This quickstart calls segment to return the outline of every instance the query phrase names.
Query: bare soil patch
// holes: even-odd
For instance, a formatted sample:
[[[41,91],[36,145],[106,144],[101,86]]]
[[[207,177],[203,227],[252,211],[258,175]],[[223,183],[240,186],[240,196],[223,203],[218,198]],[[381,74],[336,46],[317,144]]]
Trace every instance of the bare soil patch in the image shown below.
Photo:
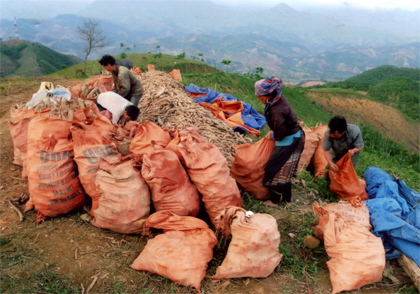
[[[335,115],[342,115],[346,117],[349,123],[364,123],[374,125],[378,128],[381,133],[397,142],[401,144],[406,144],[408,149],[416,152],[420,152],[419,139],[419,125],[413,122],[408,121],[399,111],[389,106],[371,100],[360,98],[344,97],[338,94],[307,92],[309,98],[323,105],[324,108]]]
[[[325,82],[319,81],[309,81],[311,82],[307,82],[301,85],[301,87],[308,87],[317,85],[321,85],[325,84]]]
[[[81,283],[86,290],[93,280],[92,276],[97,275],[98,279],[90,293],[197,293],[193,288],[181,286],[163,277],[145,272],[133,270],[129,266],[143,249],[149,237],[137,235],[125,235],[94,227],[80,218],[84,211],[80,209],[36,225],[36,211],[27,212],[24,222],[19,222],[18,216],[10,207],[6,200],[16,200],[28,192],[27,182],[20,179],[21,167],[13,165],[13,147],[8,128],[9,110],[13,103],[28,101],[37,90],[41,81],[46,79],[29,79],[26,85],[10,84],[7,91],[2,88],[2,95],[0,103],[0,140],[1,144],[0,197],[1,266],[0,271],[2,293],[81,293]],[[211,277],[223,259],[227,249],[226,243],[220,241],[214,251],[214,259],[210,262],[206,277],[202,283],[202,290],[206,293],[310,293],[303,274],[295,274],[293,266],[286,264],[284,258],[274,273],[267,278],[261,279],[243,278],[213,283]],[[297,182],[294,187],[293,199],[291,205],[267,209],[277,220],[281,236],[281,246],[289,246],[291,254],[298,261],[303,261],[302,244],[297,241],[303,230],[312,228],[312,202],[320,200]],[[332,290],[326,263],[328,256],[322,248],[317,251],[305,248],[306,260],[319,269],[312,277],[315,281],[308,285],[312,293],[328,293]],[[412,286],[412,282],[395,261],[387,262],[400,282],[395,283],[385,278],[380,282],[349,293],[394,293],[403,288]],[[56,85],[68,86],[86,81],[77,79],[63,79],[48,79]],[[17,205],[22,212],[24,205]],[[10,83],[2,81],[2,87]],[[161,232],[153,231],[154,236]]]

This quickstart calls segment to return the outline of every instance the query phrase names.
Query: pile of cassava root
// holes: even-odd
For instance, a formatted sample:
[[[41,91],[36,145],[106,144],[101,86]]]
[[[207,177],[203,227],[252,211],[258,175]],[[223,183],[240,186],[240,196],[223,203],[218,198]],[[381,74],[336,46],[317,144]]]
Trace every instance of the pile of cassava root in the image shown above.
[[[193,98],[188,96],[185,91],[184,86],[175,81],[169,74],[159,71],[150,71],[140,75],[144,93],[139,103],[140,114],[138,122],[143,123],[149,120],[155,123],[161,127],[167,127],[170,129],[177,126],[179,130],[184,129],[186,125],[193,125],[200,129],[200,134],[207,138],[209,142],[216,145],[227,160],[230,167],[235,156],[234,146],[238,145],[251,143],[251,139],[246,138],[235,132],[225,123],[221,120],[216,118],[211,111],[199,105]]]

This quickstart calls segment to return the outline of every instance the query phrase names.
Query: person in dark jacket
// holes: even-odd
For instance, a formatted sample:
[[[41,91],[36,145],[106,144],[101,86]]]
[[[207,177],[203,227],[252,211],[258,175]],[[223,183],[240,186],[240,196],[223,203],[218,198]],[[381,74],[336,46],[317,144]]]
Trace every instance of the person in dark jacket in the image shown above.
[[[255,83],[255,92],[261,103],[265,104],[265,115],[267,123],[271,131],[264,138],[271,139],[276,142],[274,149],[265,169],[265,173],[263,181],[263,185],[270,189],[270,199],[263,202],[267,206],[277,206],[280,201],[291,202],[291,182],[292,178],[297,176],[299,160],[304,147],[305,139],[305,135],[302,129],[298,123],[298,118],[290,104],[282,95],[282,81],[277,77],[260,80]]]
[[[113,77],[113,87],[112,91],[118,94],[137,106],[143,94],[143,89],[142,85],[140,81],[130,70],[123,66],[117,65],[115,60],[112,56],[108,55],[104,55],[99,62],[105,70],[112,73]]]

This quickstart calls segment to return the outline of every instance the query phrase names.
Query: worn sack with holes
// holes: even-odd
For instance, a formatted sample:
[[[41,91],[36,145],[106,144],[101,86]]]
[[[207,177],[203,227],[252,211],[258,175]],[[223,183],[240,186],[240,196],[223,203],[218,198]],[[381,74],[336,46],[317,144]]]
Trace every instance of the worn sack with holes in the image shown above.
[[[215,219],[220,232],[226,236],[233,235],[226,256],[221,265],[217,268],[216,273],[212,278],[216,280],[247,277],[258,278],[266,277],[271,274],[281,261],[282,256],[278,250],[280,242],[280,234],[278,230],[278,226],[275,218],[268,214],[254,214],[247,212],[243,208],[229,206]]]
[[[275,145],[275,141],[263,138],[254,144],[235,145],[235,157],[232,164],[231,171],[233,177],[244,190],[254,196],[255,199],[260,200],[265,200],[269,198],[270,194],[270,189],[263,187],[263,180],[265,172],[264,170],[270,158]]]
[[[37,219],[37,223],[48,218],[67,213],[73,209],[83,205],[85,200],[85,195],[79,181],[77,167],[74,161],[73,152],[73,143],[69,140],[70,132],[70,126],[72,122],[53,117],[36,117],[29,123],[28,130],[28,179],[30,198],[38,212]]]
[[[192,182],[196,185],[198,190],[202,196],[205,208],[213,224],[216,217],[228,206],[235,206],[242,207],[242,202],[241,195],[235,180],[231,177],[227,161],[216,145],[207,142],[203,143],[194,142],[192,137],[189,135],[178,144],[179,150],[184,160],[187,170]]]
[[[384,249],[381,238],[375,236],[364,226],[356,222],[349,222],[340,214],[326,207],[322,208],[316,201],[313,206],[315,213],[320,216],[320,219],[326,219],[324,231],[323,229],[324,242],[327,253],[331,259],[326,263],[329,269],[331,282],[333,289],[332,293],[335,294],[344,291],[349,291],[358,289],[368,284],[378,282],[382,280],[382,275],[386,262]]]
[[[319,135],[320,139],[313,155],[312,160],[315,170],[315,177],[322,176],[324,176],[324,173],[328,163],[324,155],[324,150],[322,149],[324,134],[325,136],[325,132],[328,128],[328,125],[317,125],[317,126],[312,128],[312,129],[315,133]]]
[[[197,216],[200,209],[200,199],[196,186],[191,183],[187,174],[174,151],[161,149],[158,148],[149,155],[145,154],[143,158],[142,174],[151,190],[152,200],[156,211],[164,210],[168,210],[180,216]]]
[[[146,226],[164,230],[164,234],[158,235],[152,239],[149,239],[143,250],[130,267],[137,270],[147,271],[158,274],[184,286],[189,286],[194,287],[200,294],[201,282],[205,276],[208,265],[213,256],[213,248],[217,243],[217,239],[214,233],[205,222],[197,218],[186,216],[180,216],[168,211],[161,211],[153,214],[147,219]]]
[[[99,163],[99,170],[96,175],[95,183],[97,192],[100,196],[98,203],[98,207],[94,212],[95,217],[91,222],[94,226],[125,234],[142,233],[145,221],[150,212],[150,197],[149,188],[141,175],[140,170],[137,169],[133,160],[111,164],[105,159]]]

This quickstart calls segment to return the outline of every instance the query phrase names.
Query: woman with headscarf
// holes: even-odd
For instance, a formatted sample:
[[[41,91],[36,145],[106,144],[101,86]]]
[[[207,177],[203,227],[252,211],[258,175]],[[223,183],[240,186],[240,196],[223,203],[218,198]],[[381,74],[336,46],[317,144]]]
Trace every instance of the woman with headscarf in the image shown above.
[[[291,202],[291,182],[292,178],[297,176],[299,160],[304,147],[305,139],[305,135],[298,123],[298,118],[290,104],[282,95],[282,81],[277,77],[260,80],[255,83],[255,92],[261,103],[265,104],[265,117],[268,125],[271,131],[264,137],[276,141],[275,147],[265,169],[265,173],[263,181],[263,185],[270,189],[270,199],[263,202],[267,206],[277,206],[280,201]]]

